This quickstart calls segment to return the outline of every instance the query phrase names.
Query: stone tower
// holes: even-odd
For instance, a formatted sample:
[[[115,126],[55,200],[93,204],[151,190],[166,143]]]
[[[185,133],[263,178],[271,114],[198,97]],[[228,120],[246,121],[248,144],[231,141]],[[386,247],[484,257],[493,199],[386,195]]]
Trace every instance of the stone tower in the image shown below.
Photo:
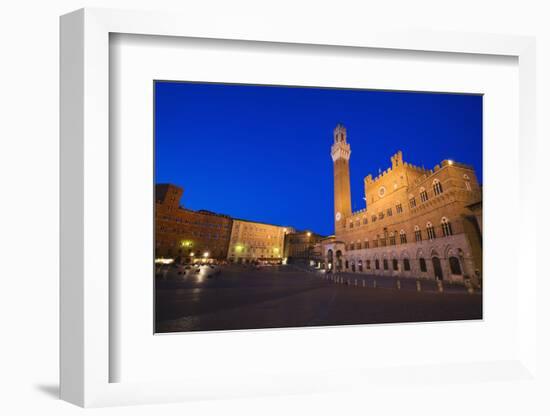
[[[345,218],[351,215],[351,196],[350,187],[349,164],[349,160],[351,152],[350,146],[347,142],[347,133],[344,125],[338,124],[334,130],[334,142],[331,148],[331,154],[333,162],[334,174],[334,204],[335,226],[335,234],[345,225]]]

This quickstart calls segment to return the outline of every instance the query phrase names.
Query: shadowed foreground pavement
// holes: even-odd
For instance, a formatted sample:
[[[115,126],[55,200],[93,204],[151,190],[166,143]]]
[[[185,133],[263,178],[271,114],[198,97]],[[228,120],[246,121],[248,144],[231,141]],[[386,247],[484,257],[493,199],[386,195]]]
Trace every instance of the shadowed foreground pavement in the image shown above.
[[[457,320],[482,319],[482,298],[481,294],[421,292],[381,288],[341,285],[321,278],[320,274],[310,273],[283,266],[257,270],[240,266],[226,266],[218,276],[211,276],[207,267],[202,268],[200,273],[183,277],[168,273],[167,279],[156,279],[156,332],[168,332],[314,326],[381,323]]]

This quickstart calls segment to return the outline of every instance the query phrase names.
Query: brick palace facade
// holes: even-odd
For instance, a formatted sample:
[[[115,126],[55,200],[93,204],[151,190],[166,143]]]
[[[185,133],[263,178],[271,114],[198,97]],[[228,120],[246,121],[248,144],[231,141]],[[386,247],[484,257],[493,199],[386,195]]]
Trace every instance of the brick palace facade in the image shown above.
[[[482,272],[482,244],[481,209],[482,191],[472,167],[447,159],[429,170],[405,162],[401,150],[391,157],[391,166],[375,178],[369,175],[364,178],[365,208],[352,213],[349,168],[351,150],[345,127],[339,124],[334,131],[334,140],[331,150],[334,172],[334,210],[335,236],[322,243],[325,267],[330,270],[372,274],[460,281],[468,278],[475,283],[480,281]]]

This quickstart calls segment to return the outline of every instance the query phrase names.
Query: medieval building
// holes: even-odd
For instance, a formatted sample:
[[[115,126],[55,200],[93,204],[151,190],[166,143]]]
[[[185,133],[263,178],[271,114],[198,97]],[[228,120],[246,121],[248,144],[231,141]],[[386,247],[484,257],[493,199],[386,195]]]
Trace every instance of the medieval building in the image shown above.
[[[284,252],[284,256],[289,264],[298,263],[309,265],[312,260],[318,260],[320,253],[318,244],[321,240],[324,237],[311,231],[297,231],[295,232],[290,232],[285,235]]]
[[[374,178],[370,174],[364,178],[364,190],[365,208],[352,213],[349,166],[351,151],[345,126],[339,125],[334,129],[334,140],[331,150],[334,172],[334,208],[335,236],[323,242],[323,251],[326,269],[380,275],[392,275],[404,277],[462,281],[467,277],[476,282],[480,279],[482,271],[482,253],[481,210],[482,193],[473,168],[455,161],[445,160],[430,170],[419,167],[405,161],[401,150],[391,157],[391,166]]]
[[[287,227],[238,219],[234,219],[231,234],[230,244],[227,256],[230,263],[258,263],[281,264],[283,261],[285,234],[292,229]]]
[[[222,260],[226,259],[233,221],[229,216],[202,210],[196,211],[184,208],[179,205],[183,194],[183,188],[170,184],[157,184],[155,190],[155,258],[172,258],[179,262]]]

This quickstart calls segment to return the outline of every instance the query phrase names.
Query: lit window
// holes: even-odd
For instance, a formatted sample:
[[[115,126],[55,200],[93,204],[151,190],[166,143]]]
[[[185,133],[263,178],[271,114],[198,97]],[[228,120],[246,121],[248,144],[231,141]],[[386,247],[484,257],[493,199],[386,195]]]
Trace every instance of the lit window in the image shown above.
[[[451,224],[446,217],[443,217],[441,220],[441,224],[443,235],[444,236],[450,236],[453,234]]]
[[[390,245],[395,245],[396,243],[396,239],[394,233],[392,233],[394,232],[390,233]]]
[[[436,195],[436,196],[442,193],[443,191],[442,185],[440,181],[438,179],[434,179],[433,184],[434,195]]]
[[[368,249],[369,247],[369,240],[367,240],[369,239],[365,240],[364,244],[364,248]]]
[[[465,181],[465,186],[468,191],[470,191],[472,190],[470,181],[470,177],[466,174],[464,174],[463,177]]]

